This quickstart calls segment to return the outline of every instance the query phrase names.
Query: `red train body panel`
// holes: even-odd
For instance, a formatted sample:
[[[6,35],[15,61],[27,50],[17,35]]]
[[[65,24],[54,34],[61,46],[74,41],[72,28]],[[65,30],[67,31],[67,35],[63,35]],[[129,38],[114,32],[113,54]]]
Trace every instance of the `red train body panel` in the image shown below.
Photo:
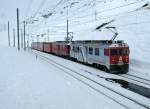
[[[43,46],[43,51],[47,53],[52,53],[52,43],[48,42],[47,42],[43,43],[44,48]]]
[[[70,46],[64,43],[62,44],[60,44],[60,51],[59,55],[61,56],[68,57],[70,54]]]
[[[58,43],[54,43],[53,41],[52,46],[52,53],[56,55],[60,56],[59,49],[60,51],[60,45]]]
[[[37,46],[39,51],[43,52],[44,48],[43,50],[44,47],[42,42],[38,42]]]

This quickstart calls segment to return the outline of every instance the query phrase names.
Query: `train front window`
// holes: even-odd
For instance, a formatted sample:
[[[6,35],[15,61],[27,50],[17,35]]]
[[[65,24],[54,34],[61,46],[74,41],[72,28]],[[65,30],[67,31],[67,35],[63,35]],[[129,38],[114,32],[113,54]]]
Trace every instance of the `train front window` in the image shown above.
[[[127,48],[123,48],[122,51],[122,55],[124,56],[129,54],[129,49]]]
[[[125,50],[121,49],[118,49],[118,53],[119,57],[121,55],[123,55],[123,51]]]
[[[127,49],[123,49],[122,51],[122,55],[127,55],[128,53],[127,54]]]
[[[113,55],[118,55],[118,50],[116,49],[110,49],[110,55],[115,56]]]
[[[124,56],[129,54],[129,52],[128,48],[120,48],[116,49],[111,49],[110,52],[111,56],[113,56],[117,55],[122,56],[123,55]]]

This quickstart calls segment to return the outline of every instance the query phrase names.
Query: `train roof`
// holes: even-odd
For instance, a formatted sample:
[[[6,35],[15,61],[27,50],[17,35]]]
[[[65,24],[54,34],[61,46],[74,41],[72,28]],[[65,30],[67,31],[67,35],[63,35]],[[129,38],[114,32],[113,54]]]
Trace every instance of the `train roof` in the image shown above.
[[[76,41],[72,41],[72,43],[77,43],[86,44],[90,44],[88,43],[93,44],[94,43],[95,44],[99,43],[104,44],[117,44],[121,43],[120,44],[125,42],[122,40],[112,41],[114,40],[78,40]]]
[[[43,43],[54,43],[67,44],[104,44],[108,45],[117,44],[125,44],[123,40],[116,40],[118,41],[110,40],[77,40],[75,41],[68,42],[64,41],[60,41],[50,42],[40,42]]]

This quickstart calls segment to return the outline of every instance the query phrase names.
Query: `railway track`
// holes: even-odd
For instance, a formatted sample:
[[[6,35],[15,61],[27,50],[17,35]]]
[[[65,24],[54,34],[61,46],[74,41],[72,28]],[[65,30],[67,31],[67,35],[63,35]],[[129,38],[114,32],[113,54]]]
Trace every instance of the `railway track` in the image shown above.
[[[143,78],[133,75],[129,74],[117,74],[117,76],[122,77],[124,79],[128,79],[136,82],[141,83],[144,85],[146,85],[150,86],[150,80]],[[84,71],[92,75],[98,76],[98,77],[102,78],[101,75],[97,75],[89,71],[85,70]],[[96,69],[100,70],[101,69],[95,68]],[[79,64],[81,64],[80,62]],[[89,67],[91,67],[90,65]],[[82,68],[81,70],[83,70]],[[92,66],[92,68],[93,68],[93,67]]]
[[[143,78],[133,75],[129,74],[117,74],[117,76],[121,77],[121,78],[130,80],[140,83],[144,84],[142,85],[150,86],[150,80]],[[102,78],[104,78],[100,76],[102,75],[96,74],[95,74],[87,70],[80,69],[83,70],[85,72],[90,73],[88,74],[94,75],[98,77]],[[95,69],[97,69],[96,67]],[[90,66],[89,65],[89,67],[90,67]],[[99,70],[99,69],[98,68],[98,70]]]
[[[140,83],[144,85],[148,86],[149,89],[150,84],[150,80],[139,77],[134,75],[128,74],[119,74],[121,75],[116,75],[121,77],[125,79],[126,79]],[[92,72],[86,71],[89,73],[90,73],[94,75]],[[101,77],[100,75],[96,75],[96,76]],[[83,64],[81,63],[80,63],[78,64]],[[89,67],[91,67],[90,65]],[[97,69],[96,67],[95,69]],[[99,68],[98,70],[100,70]],[[93,68],[93,67],[92,66],[92,68]]]
[[[134,103],[135,103],[140,106],[146,109],[150,109],[150,106],[149,106],[138,101],[137,100],[127,96],[118,91],[115,90],[103,84],[102,84],[91,78],[90,77],[80,73],[70,68],[55,61],[51,59],[40,54],[34,52],[34,54],[35,54],[42,59],[48,63],[54,66],[62,71],[67,74],[71,76],[77,80],[81,82],[94,90],[99,93],[107,97],[115,102],[119,104],[125,108],[128,109],[132,109],[132,107],[130,107],[124,104],[110,96],[108,96],[108,95],[97,88],[96,88],[92,85],[87,82],[86,82],[76,76],[79,76],[93,83],[106,89],[122,97],[127,100],[129,100]]]
[[[122,74],[124,75],[119,75],[119,76],[130,79],[136,81],[140,83],[142,83],[146,85],[150,85],[150,80],[143,78],[133,75],[129,74]]]
[[[145,79],[139,79],[135,78],[137,79],[130,77],[126,76],[126,74],[122,75],[118,75],[116,76],[122,77],[123,80],[127,80],[126,79],[134,81],[139,83],[143,83],[141,84],[148,86],[146,87],[150,86],[150,82],[149,81],[145,82],[147,81],[140,81]],[[98,74],[95,74],[89,71],[85,70],[84,71],[92,75],[96,76],[100,78],[104,78],[105,79],[107,77],[104,77]],[[114,77],[114,79],[115,79],[115,78]]]

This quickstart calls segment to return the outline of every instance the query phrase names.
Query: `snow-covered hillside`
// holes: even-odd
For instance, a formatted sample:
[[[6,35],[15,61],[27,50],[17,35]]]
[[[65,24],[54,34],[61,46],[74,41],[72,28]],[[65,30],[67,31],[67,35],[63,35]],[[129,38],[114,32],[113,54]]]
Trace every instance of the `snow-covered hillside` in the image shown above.
[[[32,40],[36,40],[36,34],[41,34],[46,33],[45,37],[41,37],[41,41],[46,41],[47,33],[49,36],[49,40],[52,41],[63,40],[66,35],[66,21],[68,17],[69,23],[69,32],[73,32],[74,40],[83,40],[88,39],[86,40],[112,39],[113,33],[105,28],[106,27],[116,27],[116,29],[119,34],[115,40],[123,40],[129,44],[130,48],[130,73],[134,73],[138,75],[145,75],[149,76],[150,74],[149,72],[150,62],[149,58],[150,54],[149,46],[150,44],[150,36],[149,38],[150,30],[149,26],[150,22],[150,9],[149,0],[99,0],[101,1],[95,0],[62,0],[52,9],[48,9],[48,5],[45,5],[45,9],[34,18],[29,20],[30,22],[33,21],[28,27],[29,34],[32,35]],[[113,22],[107,25],[101,29],[101,31],[95,30],[98,26],[113,20]]]

